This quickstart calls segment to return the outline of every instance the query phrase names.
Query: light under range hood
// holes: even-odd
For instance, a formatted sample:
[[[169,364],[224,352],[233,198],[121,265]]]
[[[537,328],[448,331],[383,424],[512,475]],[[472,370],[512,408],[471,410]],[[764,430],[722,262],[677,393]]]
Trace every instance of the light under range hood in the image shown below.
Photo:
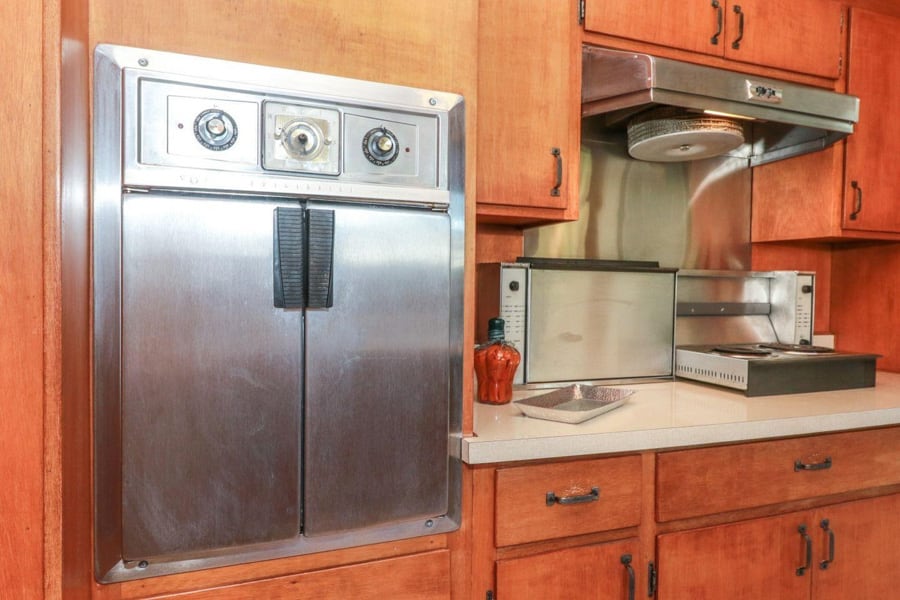
[[[583,46],[582,115],[584,119],[602,119],[604,128],[625,127],[642,118],[651,109],[659,107],[679,107],[687,114],[724,116],[735,120],[746,133],[738,151],[749,158],[750,167],[823,149],[852,133],[859,114],[859,98],[823,89],[635,53]],[[689,144],[681,144],[681,150],[689,150]]]

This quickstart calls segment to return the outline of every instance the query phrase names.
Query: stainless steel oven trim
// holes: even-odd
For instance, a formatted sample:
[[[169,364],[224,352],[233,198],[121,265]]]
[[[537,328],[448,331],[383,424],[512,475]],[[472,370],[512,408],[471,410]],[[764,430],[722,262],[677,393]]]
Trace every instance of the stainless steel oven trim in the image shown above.
[[[206,59],[119,46],[99,45],[94,52],[93,89],[118,90],[115,94],[93,94],[93,115],[104,115],[93,120],[91,193],[92,201],[92,233],[93,354],[94,518],[95,525],[94,570],[98,582],[113,582],[237,564],[447,532],[458,529],[461,519],[462,464],[460,454],[462,417],[465,230],[465,103],[459,95],[306,73],[316,85],[316,97],[344,102],[366,96],[366,106],[383,106],[392,110],[405,106],[418,112],[429,111],[441,116],[438,136],[441,155],[449,158],[439,171],[439,189],[420,191],[363,184],[323,184],[316,188],[316,196],[351,201],[369,201],[373,198],[400,204],[416,201],[450,213],[450,280],[451,307],[448,336],[451,361],[448,454],[450,499],[447,514],[422,521],[394,523],[361,531],[306,538],[298,535],[293,540],[244,546],[238,553],[227,549],[211,551],[200,557],[185,557],[158,564],[124,564],[121,558],[122,539],[121,518],[121,427],[117,417],[122,384],[120,369],[107,366],[120,364],[122,348],[119,323],[122,307],[121,282],[117,274],[121,272],[121,197],[125,171],[133,149],[123,148],[121,96],[128,70],[170,71],[192,82],[209,81],[209,72],[227,74],[229,89],[267,89],[283,95],[295,95],[299,80],[296,71]],[[167,176],[150,180],[137,173],[130,185],[140,187],[185,188],[184,181]],[[283,195],[310,195],[299,188]]]

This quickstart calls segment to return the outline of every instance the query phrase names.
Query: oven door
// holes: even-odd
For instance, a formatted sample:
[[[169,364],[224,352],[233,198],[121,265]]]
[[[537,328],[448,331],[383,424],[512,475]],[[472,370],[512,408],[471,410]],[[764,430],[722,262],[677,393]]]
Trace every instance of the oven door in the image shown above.
[[[205,550],[296,537],[300,529],[299,493],[301,428],[303,312],[273,306],[273,212],[276,206],[299,206],[295,203],[266,200],[221,199],[153,193],[135,193],[122,196],[121,428],[123,559],[127,562],[195,555]]]

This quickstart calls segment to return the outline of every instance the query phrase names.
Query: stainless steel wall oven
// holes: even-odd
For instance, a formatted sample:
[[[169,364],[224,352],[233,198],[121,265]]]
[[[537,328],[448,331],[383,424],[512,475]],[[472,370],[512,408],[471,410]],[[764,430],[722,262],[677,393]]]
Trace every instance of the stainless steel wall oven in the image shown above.
[[[116,581],[449,531],[458,526],[460,494],[458,452],[461,400],[464,198],[464,104],[458,95],[104,44],[94,52],[93,213],[95,568],[98,581]]]

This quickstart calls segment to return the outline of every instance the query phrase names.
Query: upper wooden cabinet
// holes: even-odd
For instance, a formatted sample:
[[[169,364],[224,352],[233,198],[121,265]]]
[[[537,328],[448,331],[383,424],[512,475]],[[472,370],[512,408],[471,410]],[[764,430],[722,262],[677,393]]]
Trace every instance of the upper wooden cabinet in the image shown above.
[[[536,0],[482,0],[479,4],[477,127],[477,213],[480,221],[523,223],[576,218],[577,214],[580,106],[580,43],[575,2]]]
[[[900,171],[896,166],[896,158],[900,153],[900,122],[894,116],[900,104],[900,80],[890,75],[900,72],[900,19],[851,7],[850,14],[848,68],[848,93],[860,97],[860,116],[854,132],[845,142],[825,151],[767,165],[754,170],[752,241],[867,239],[900,240],[900,205],[896,201],[900,191]]]
[[[845,229],[874,232],[900,232],[900,171],[897,167],[897,158],[900,154],[900,121],[896,112],[900,105],[900,51],[900,18],[890,17],[863,10],[851,9],[848,92],[860,98],[860,118],[855,132],[847,139],[842,224]]]
[[[634,0],[625,3],[606,0],[585,0],[584,28],[589,31],[720,57],[730,60],[832,79],[838,79],[841,62],[842,8],[838,2],[827,0],[793,0],[789,2],[774,2],[767,0]]]

